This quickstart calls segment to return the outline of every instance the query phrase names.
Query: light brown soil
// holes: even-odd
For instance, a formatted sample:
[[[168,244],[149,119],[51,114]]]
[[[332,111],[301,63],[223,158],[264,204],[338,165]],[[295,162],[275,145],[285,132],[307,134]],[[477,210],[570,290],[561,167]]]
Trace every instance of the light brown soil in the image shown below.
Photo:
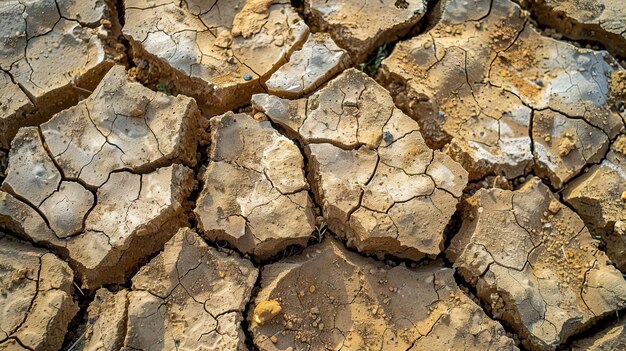
[[[622,315],[626,312],[626,126],[626,6],[615,0],[383,0],[347,1],[307,0],[0,0],[0,351],[131,351],[184,350],[273,351],[623,350],[626,344]]]

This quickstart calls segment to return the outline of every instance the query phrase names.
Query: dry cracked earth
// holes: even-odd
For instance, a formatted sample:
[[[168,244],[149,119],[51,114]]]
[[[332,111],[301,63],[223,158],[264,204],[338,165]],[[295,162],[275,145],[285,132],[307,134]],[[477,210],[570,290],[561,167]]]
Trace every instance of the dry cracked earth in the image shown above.
[[[336,350],[420,351],[453,350],[626,350],[626,97],[626,2],[613,0],[0,0],[0,350],[45,351],[255,350],[259,351]]]

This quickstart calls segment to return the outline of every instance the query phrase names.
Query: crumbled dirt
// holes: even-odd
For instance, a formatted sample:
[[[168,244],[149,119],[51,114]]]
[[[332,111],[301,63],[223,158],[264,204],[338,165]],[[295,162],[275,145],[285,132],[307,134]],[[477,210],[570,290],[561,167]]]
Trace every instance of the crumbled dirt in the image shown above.
[[[453,239],[446,253],[462,277],[476,288],[478,297],[489,305],[493,315],[508,322],[523,340],[523,345],[534,350],[554,350],[571,336],[590,326],[601,317],[615,313],[626,305],[626,280],[598,247],[598,242],[594,240],[578,215],[562,204],[538,178],[533,178],[516,191],[496,189],[481,190],[467,200],[463,224],[459,232]],[[506,233],[506,240],[502,240],[502,233]]]
[[[360,1],[296,0],[0,0],[0,351],[193,350],[273,351],[372,350],[380,351],[519,350],[626,350],[626,335],[620,315],[626,312],[626,6],[617,0],[374,0]]]

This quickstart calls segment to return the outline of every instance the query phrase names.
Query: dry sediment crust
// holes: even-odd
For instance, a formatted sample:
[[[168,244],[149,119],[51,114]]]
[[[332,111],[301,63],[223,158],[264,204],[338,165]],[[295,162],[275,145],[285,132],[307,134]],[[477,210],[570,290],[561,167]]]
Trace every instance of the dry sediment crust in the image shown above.
[[[573,351],[617,351],[626,349],[626,331],[624,321],[619,321],[598,332],[595,334],[573,342],[571,349]]]
[[[601,317],[614,314],[626,305],[626,281],[603,252],[598,249],[598,242],[594,240],[578,215],[562,204],[538,178],[533,178],[516,191],[496,189],[481,189],[467,201],[463,225],[446,252],[463,279],[475,287],[479,298],[489,305],[493,315],[511,325],[523,341],[523,345],[532,350],[555,350],[569,338],[594,324]]]
[[[605,324],[626,306],[626,267],[626,73],[609,54],[545,37],[515,0],[437,0],[423,33],[398,44],[377,78],[389,91],[356,69],[343,70],[366,59],[378,46],[410,33],[426,12],[425,0],[299,1],[306,24],[288,0],[0,0],[0,158],[7,152],[9,165],[0,185],[0,350],[54,350],[70,343],[72,350],[319,350],[516,350],[519,342],[529,351],[626,349],[624,323]],[[598,40],[619,55],[626,38],[626,8],[616,0],[525,0],[543,24],[552,24],[568,37]],[[463,225],[445,253],[455,267],[431,260],[441,255],[458,203]],[[128,48],[118,42],[122,30],[115,10],[122,5]],[[320,242],[287,259],[292,246],[307,247],[314,229]],[[211,248],[202,238],[227,242],[238,251]],[[392,268],[380,261],[388,257],[412,260]],[[517,178],[532,172],[550,182],[555,194],[537,178]],[[251,260],[275,262],[261,267],[262,282]],[[210,144],[206,165],[196,165],[204,150]],[[94,298],[77,320],[78,304]],[[320,205],[323,218],[312,205],[309,189]],[[127,48],[135,63],[123,68]],[[237,114],[227,111],[250,103],[254,105]],[[348,251],[336,236],[364,255]],[[468,178],[483,180],[468,187]],[[454,281],[458,272],[466,287]],[[85,289],[73,292],[74,281]],[[30,240],[36,248],[13,237]]]
[[[31,241],[49,247],[60,255],[68,259],[85,289],[93,290],[104,284],[123,283],[145,258],[162,248],[163,243],[167,241],[175,230],[187,223],[187,217],[183,209],[183,203],[193,188],[193,171],[181,165],[173,165],[145,175],[140,175],[127,172],[114,173],[108,182],[98,189],[97,197],[98,201],[84,220],[84,230],[75,235],[63,238],[51,229],[50,220],[42,216],[41,212],[4,191],[0,191],[0,227]],[[74,216],[79,212],[70,211],[59,215]]]
[[[113,293],[104,287],[96,291],[93,301],[89,304],[85,318],[87,322],[84,328],[84,333],[80,339],[75,341],[72,345],[73,349],[78,351],[82,350],[86,351],[97,350],[121,350],[123,345],[124,338],[126,331],[128,300],[128,291],[123,289]]]
[[[443,267],[437,262],[413,270],[402,266],[391,267],[348,251],[337,241],[329,239],[321,244],[309,248],[302,254],[265,266],[262,272],[261,289],[254,302],[256,306],[262,306],[267,300],[281,307],[269,320],[261,319],[255,321],[253,309],[248,316],[254,345],[263,351],[292,350],[425,350],[456,350],[462,348],[480,350],[517,350],[512,339],[508,338],[500,324],[492,320],[468,297],[457,286],[453,277],[453,270]]]
[[[0,147],[8,147],[12,139],[20,127],[42,123],[56,113],[75,104],[93,90],[103,76],[116,63],[123,59],[123,49],[117,41],[120,31],[114,4],[109,1],[97,0],[90,6],[86,6],[87,2],[63,0],[38,0],[26,2],[7,0],[0,3],[0,84],[3,88],[0,97]]]
[[[200,134],[197,130],[201,117],[195,101],[191,98],[184,96],[173,97],[147,89],[140,84],[130,80],[123,66],[115,66],[102,80],[92,95],[75,106],[59,113],[40,127],[42,135],[55,162],[63,171],[66,178],[78,180],[89,187],[97,187],[103,184],[113,171],[128,170],[138,173],[144,173],[174,163],[181,163],[191,167],[195,166],[197,142]]]
[[[312,200],[308,196],[308,185],[304,176],[304,161],[299,149],[292,141],[281,135],[272,127],[269,121],[257,121],[245,114],[234,114],[230,112],[211,119],[211,129],[212,141],[210,149],[210,161],[204,176],[204,187],[198,198],[195,214],[204,236],[211,240],[225,240],[242,252],[250,254],[257,259],[267,259],[281,252],[290,245],[306,246],[315,224]]]
[[[289,0],[222,0],[211,2],[195,0],[183,1],[165,0],[145,1],[131,0],[125,2],[125,22],[123,33],[130,42],[137,67],[134,72],[140,80],[157,84],[159,79],[175,92],[195,97],[201,109],[208,118],[248,103],[251,94],[263,91],[262,84],[282,65],[286,62],[293,51],[299,49],[307,38],[309,31],[308,27],[291,6]]]
[[[193,166],[196,160],[198,113],[194,100],[186,97],[171,97],[151,91],[129,80],[122,66],[110,70],[91,96],[77,105],[56,115],[41,127],[21,128],[10,152],[7,176],[0,189],[0,227],[40,244],[45,245],[67,259],[85,288],[93,290],[103,284],[123,283],[145,258],[160,249],[179,227],[188,223],[183,205],[194,186],[193,171],[182,164]]]
[[[475,0],[471,7],[461,0],[449,0],[440,4],[441,20],[425,33],[398,44],[389,58],[384,60],[378,79],[391,91],[396,103],[420,123],[425,138],[430,145],[442,149],[469,170],[470,179],[479,179],[490,174],[503,175],[511,179],[525,174],[532,168],[538,175],[547,177],[557,189],[579,174],[587,165],[601,161],[611,142],[624,127],[624,118],[616,110],[614,95],[620,94],[612,80],[623,79],[623,71],[606,52],[581,49],[570,44],[542,36],[530,23],[526,13],[510,0]]]
[[[532,12],[542,24],[555,28],[567,37],[576,40],[588,40],[600,42],[610,51],[616,55],[626,58],[626,8],[621,0],[526,0],[530,5]]]
[[[621,135],[613,143],[606,157],[600,164],[592,166],[588,171],[571,182],[563,191],[563,200],[572,206],[585,222],[590,231],[594,234],[600,236],[605,243],[607,255],[620,270],[626,271],[626,135]]]
[[[265,84],[269,93],[286,98],[294,98],[303,96],[312,92],[329,79],[348,67],[348,57],[346,51],[338,47],[328,33],[312,33],[304,44],[302,48],[294,52],[291,56],[288,62],[271,75]]]
[[[304,145],[308,160],[309,182],[332,232],[348,239],[348,244],[364,253],[382,256],[386,254],[417,260],[427,256],[434,257],[443,249],[443,232],[456,208],[460,196],[467,182],[467,172],[443,153],[429,149],[421,136],[418,124],[395,107],[389,93],[364,74],[350,68],[308,98],[297,100],[284,100],[274,96],[261,94],[253,96],[252,102],[255,109],[264,113],[275,123],[285,129],[287,134]]]
[[[344,1],[304,0],[304,13],[314,32],[328,32],[339,46],[349,53],[352,63],[361,63],[378,47],[386,43],[393,42],[410,31],[418,22],[426,12],[426,1],[422,0],[359,1]]]
[[[165,245],[164,250],[143,267],[132,279],[132,288],[128,290],[123,289],[113,293],[104,288],[98,290],[94,299],[87,310],[85,334],[76,346],[76,350],[233,350],[246,350],[245,339],[241,325],[243,311],[250,298],[258,272],[248,260],[211,248],[190,228],[181,228]]]
[[[0,350],[55,350],[60,348],[63,342],[68,325],[78,311],[78,307],[72,297],[74,288],[72,284],[73,274],[68,265],[53,254],[43,249],[33,247],[29,244],[21,242],[0,232]]]

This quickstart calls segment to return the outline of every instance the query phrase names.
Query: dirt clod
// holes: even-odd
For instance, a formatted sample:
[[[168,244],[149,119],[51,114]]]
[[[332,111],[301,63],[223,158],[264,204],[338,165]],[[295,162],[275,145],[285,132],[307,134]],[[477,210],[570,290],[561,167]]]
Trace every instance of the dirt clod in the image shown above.
[[[47,120],[55,113],[74,105],[92,91],[107,71],[117,62],[122,61],[123,55],[116,47],[120,29],[113,9],[107,6],[102,0],[88,6],[87,2],[66,0],[51,1],[47,0],[21,1],[9,0],[0,2],[0,23],[0,85],[3,89],[0,93],[0,113],[0,147],[8,147],[20,127],[39,124]],[[108,21],[108,25],[100,24],[102,21]]]
[[[378,47],[384,43],[392,41],[410,31],[418,22],[426,12],[426,2],[421,0],[402,2],[407,6],[400,6],[399,1],[366,1],[362,3],[349,1],[330,2],[323,0],[304,0],[304,13],[314,30],[328,32],[339,46],[348,51],[353,63],[360,63]]]
[[[254,309],[253,322],[260,326],[271,320],[279,314],[282,310],[281,306],[277,300],[269,300],[267,301],[262,301],[257,304]]]
[[[75,106],[59,113],[40,127],[28,127],[20,129],[10,151],[7,177],[0,188],[0,225],[27,239],[48,246],[69,260],[84,288],[95,291],[101,284],[123,283],[142,260],[159,249],[187,219],[182,206],[193,188],[193,171],[180,163],[195,165],[197,141],[195,129],[200,115],[193,100],[186,97],[173,97],[151,91],[129,80],[122,66],[116,66],[105,76],[92,95]],[[136,109],[142,110],[140,116],[132,112]]]
[[[194,97],[206,116],[213,116],[246,104],[253,93],[263,91],[262,84],[285,62],[292,52],[300,48],[308,37],[309,29],[287,0],[243,0],[207,2],[203,1],[159,1],[159,6],[151,6],[143,1],[125,1],[125,24],[122,31],[132,46],[138,68],[137,78],[146,82],[156,82],[159,77],[168,77],[168,86],[176,92]]]
[[[283,351],[626,350],[623,315],[626,303],[626,6],[615,0],[0,0],[0,351],[147,351],[168,350]]]
[[[611,97],[617,93],[612,82],[622,70],[607,52],[585,49],[543,36],[522,9],[510,0],[478,0],[470,7],[462,0],[441,2],[440,20],[425,33],[398,44],[389,58],[383,61],[378,80],[392,91],[396,104],[420,123],[426,141],[433,147],[441,148],[470,172],[470,179],[480,179],[491,174],[503,175],[511,179],[527,174],[531,169],[538,175],[549,178],[553,186],[559,188],[576,176],[588,165],[601,161],[610,143],[624,127],[623,118],[612,106]]]
[[[69,323],[78,311],[78,307],[73,300],[72,296],[74,288],[72,284],[73,274],[67,264],[54,255],[42,249],[34,248],[29,244],[19,241],[0,233],[0,316],[0,350],[23,350],[22,345],[29,350],[55,350],[61,347]]]
[[[429,149],[421,136],[418,124],[395,107],[389,93],[363,73],[350,68],[307,99],[289,101],[267,95],[254,95],[252,102],[255,109],[264,113],[275,123],[286,129],[287,133],[304,145],[308,160],[309,181],[331,231],[347,238],[350,245],[365,253],[416,259],[439,254],[443,247],[443,232],[458,203],[458,198],[467,182],[467,173],[455,162],[443,153]]]
[[[245,114],[228,113],[211,119],[212,139],[210,150],[211,161],[205,173],[204,181],[205,185],[198,199],[195,211],[199,226],[209,240],[226,240],[242,252],[251,254],[258,259],[267,259],[281,252],[291,245],[306,246],[314,227],[315,218],[311,200],[308,195],[308,185],[304,177],[304,163],[298,147],[291,141],[277,132],[268,121],[258,121]]]
[[[436,263],[414,270],[399,266],[393,268],[348,251],[339,243],[333,240],[327,240],[320,245],[307,249],[302,255],[289,258],[265,267],[262,273],[261,290],[256,298],[257,304],[273,300],[281,300],[282,313],[264,324],[252,324],[253,343],[261,350],[320,350],[324,349],[341,350],[419,350],[444,342],[446,349],[468,348],[479,349],[517,350],[512,340],[505,336],[500,324],[489,319],[479,307],[456,286],[453,277],[453,271]],[[304,293],[311,285],[316,287],[314,294]],[[247,318],[256,318],[256,311]]]
[[[613,314],[626,306],[626,280],[598,247],[598,242],[594,240],[578,215],[558,201],[546,186],[537,178],[532,178],[518,190],[482,189],[467,200],[465,211],[469,213],[446,253],[462,277],[476,288],[478,297],[487,304],[496,318],[505,320],[515,329],[526,347],[535,350],[555,350],[571,336],[590,326],[601,317]],[[505,232],[507,240],[500,240]]]
[[[569,184],[563,192],[563,199],[574,207],[592,233],[601,237],[606,244],[607,254],[620,270],[626,271],[626,238],[617,227],[620,221],[626,221],[626,155],[618,151],[620,144],[626,141],[626,136],[620,136],[614,143],[603,161],[598,165],[594,165],[585,173]]]

